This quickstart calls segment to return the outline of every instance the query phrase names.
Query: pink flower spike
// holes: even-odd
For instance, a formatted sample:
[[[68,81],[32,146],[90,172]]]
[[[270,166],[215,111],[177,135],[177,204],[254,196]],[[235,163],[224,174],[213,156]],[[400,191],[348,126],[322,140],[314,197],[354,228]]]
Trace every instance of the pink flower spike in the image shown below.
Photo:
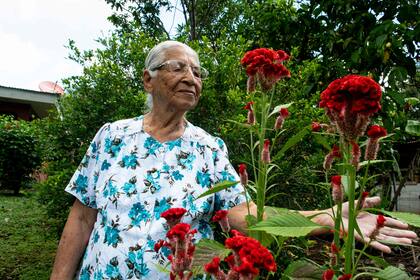
[[[280,114],[283,118],[287,118],[289,115],[290,114],[287,108],[281,108],[280,110]]]
[[[336,176],[332,176],[331,180],[332,194],[332,198],[333,200],[336,204],[343,201],[344,196],[342,183],[341,182],[341,176],[339,175],[334,175]]]
[[[265,139],[263,148],[261,156],[261,160],[262,162],[267,164],[271,162],[269,149],[270,147],[270,141],[269,139]]]
[[[335,144],[329,154],[328,153],[324,159],[324,161],[323,166],[325,170],[327,170],[331,169],[332,165],[333,162],[335,158],[341,158],[341,153],[338,146],[336,145]]]
[[[383,137],[387,135],[387,133],[386,129],[378,125],[372,125],[369,129],[367,133],[367,135],[371,138],[378,138]]]
[[[248,102],[244,108],[244,109],[248,110],[247,119],[247,123],[251,125],[254,125],[256,121],[255,120],[255,115],[253,110],[253,106],[254,102],[250,101],[251,102]]]
[[[239,164],[239,169],[240,181],[243,186],[246,186],[248,183],[248,178],[247,169],[246,165],[242,163],[243,164]]]

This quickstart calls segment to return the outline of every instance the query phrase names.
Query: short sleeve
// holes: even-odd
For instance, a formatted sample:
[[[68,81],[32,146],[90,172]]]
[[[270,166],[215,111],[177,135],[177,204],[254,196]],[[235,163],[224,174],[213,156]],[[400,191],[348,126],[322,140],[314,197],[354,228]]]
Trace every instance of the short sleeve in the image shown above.
[[[104,139],[105,130],[110,124],[105,124],[96,134],[94,138],[90,144],[88,149],[77,169],[73,175],[69,183],[65,189],[65,191],[71,194],[77,198],[80,202],[89,207],[97,209],[95,193],[96,184],[98,179],[100,169],[99,166],[99,158],[101,155],[100,151],[101,147],[102,139]]]
[[[216,138],[216,141],[218,145],[218,149],[214,152],[213,157],[215,164],[215,184],[216,184],[222,181],[240,181],[239,177],[229,160],[227,148],[223,140]],[[240,183],[219,192],[215,196],[215,211],[222,209],[227,210],[246,201],[245,191]]]

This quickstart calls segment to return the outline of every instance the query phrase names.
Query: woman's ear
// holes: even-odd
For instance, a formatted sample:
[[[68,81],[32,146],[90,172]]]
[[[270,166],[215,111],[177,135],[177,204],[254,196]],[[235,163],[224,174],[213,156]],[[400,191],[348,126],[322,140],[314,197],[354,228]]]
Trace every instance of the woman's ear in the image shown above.
[[[151,93],[153,88],[151,81],[152,80],[152,76],[150,74],[149,70],[145,69],[143,72],[143,80],[144,88],[146,92]]]

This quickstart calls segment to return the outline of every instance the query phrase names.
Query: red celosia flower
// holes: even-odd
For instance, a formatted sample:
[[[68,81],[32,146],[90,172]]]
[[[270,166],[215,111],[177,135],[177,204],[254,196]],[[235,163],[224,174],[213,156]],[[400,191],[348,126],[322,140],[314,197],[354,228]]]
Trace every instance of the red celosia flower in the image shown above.
[[[281,129],[285,119],[289,116],[289,112],[287,108],[281,108],[279,112],[279,115],[276,119],[274,127],[275,130]]]
[[[386,219],[383,215],[382,216],[381,214],[377,216],[377,228],[379,228],[384,227]]]
[[[332,192],[332,198],[335,203],[338,203],[343,201],[344,194],[343,191],[343,187],[341,181],[341,176],[339,175],[334,175],[336,176],[332,176],[331,180]]]
[[[256,89],[256,81],[255,76],[248,76],[247,83],[247,92],[250,93],[254,92]]]
[[[335,243],[333,242],[331,245],[331,253],[335,254],[339,253],[339,250]]]
[[[230,228],[229,222],[227,217],[228,213],[228,211],[226,210],[218,210],[212,218],[213,223],[214,222],[218,222],[221,227],[223,232],[229,232]]]
[[[218,257],[214,257],[211,262],[205,265],[204,268],[207,273],[212,274],[217,274],[219,271],[220,270],[219,266],[220,262],[220,258]]]
[[[321,99],[320,106],[326,109],[328,116],[344,137],[349,140],[356,140],[357,137],[363,135],[369,122],[369,117],[381,109],[380,102],[382,93],[379,84],[370,78],[357,75],[348,75],[332,82],[321,94]]]
[[[267,164],[270,163],[271,159],[270,158],[270,154],[269,150],[270,146],[270,141],[269,139],[265,139],[263,148],[261,156],[261,160],[262,162]]]
[[[234,229],[233,229],[230,231],[230,233],[232,237],[237,236],[246,236],[239,231]]]
[[[172,227],[180,222],[180,221],[182,217],[187,211],[186,209],[182,208],[170,208],[162,213],[161,216],[162,218],[166,219],[167,222],[170,227]]]
[[[340,280],[350,280],[352,276],[351,274],[346,274],[341,276],[337,279]]]
[[[247,168],[245,163],[244,165],[243,163],[241,164],[239,164],[239,168],[237,169],[239,169],[240,181],[243,186],[246,186],[248,183],[248,176],[246,168]]]
[[[337,158],[341,158],[341,153],[338,146],[336,145],[335,144],[330,152],[330,153],[325,156],[323,166],[325,170],[327,170],[331,169],[332,164],[334,159]]]
[[[378,125],[372,125],[369,129],[367,133],[367,135],[371,138],[378,138],[383,137],[387,135],[387,133],[386,129]]]
[[[255,116],[252,105],[253,107],[254,102],[251,101],[249,102],[245,105],[244,109],[248,110],[247,119],[247,123],[251,125],[255,124]]]
[[[289,112],[287,108],[281,108],[280,111],[280,115],[284,118],[288,117],[289,116]]]
[[[283,51],[276,51],[264,48],[260,48],[252,51],[248,51],[244,56],[241,61],[242,66],[245,67],[247,75],[251,77],[257,76],[263,90],[269,90],[277,81],[283,77],[290,77],[290,73],[288,69],[282,64],[282,62],[289,59],[289,56]],[[248,87],[252,90],[254,87],[250,86]]]
[[[386,129],[382,127],[377,125],[372,125],[374,126],[371,126],[367,133],[369,137],[365,152],[365,160],[375,160],[377,156],[379,149],[379,138],[387,135],[387,133]]]
[[[190,232],[190,225],[185,223],[178,223],[169,230],[166,236],[171,240],[171,239],[176,238],[181,239],[185,239],[185,235]]]
[[[259,274],[259,270],[258,269],[254,267],[253,263],[246,261],[242,261],[241,265],[233,268],[233,269],[241,275],[247,277],[249,274],[255,276]]]
[[[329,269],[325,271],[324,272],[322,275],[322,280],[332,280],[334,276],[334,271],[333,269]]]
[[[321,126],[320,123],[316,122],[312,122],[311,127],[312,131],[315,132],[319,132],[321,130]]]

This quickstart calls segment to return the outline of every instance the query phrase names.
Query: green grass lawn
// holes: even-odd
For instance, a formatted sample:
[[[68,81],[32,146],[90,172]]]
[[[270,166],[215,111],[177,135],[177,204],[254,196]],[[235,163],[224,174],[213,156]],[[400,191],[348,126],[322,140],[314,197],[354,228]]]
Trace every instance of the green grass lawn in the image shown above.
[[[36,280],[48,279],[50,274],[58,242],[54,231],[49,228],[48,223],[48,219],[42,206],[37,202],[33,196],[15,196],[0,194],[0,279],[5,280],[13,279]]]

